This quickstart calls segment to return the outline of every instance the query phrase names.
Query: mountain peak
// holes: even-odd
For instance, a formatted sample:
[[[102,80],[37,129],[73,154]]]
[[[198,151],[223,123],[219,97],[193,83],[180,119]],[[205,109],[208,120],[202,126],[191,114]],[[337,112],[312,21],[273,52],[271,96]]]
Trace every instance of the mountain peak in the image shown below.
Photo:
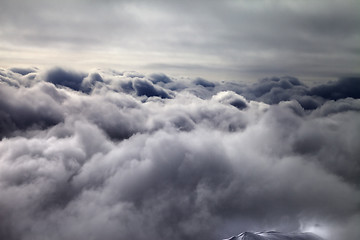
[[[268,231],[264,232],[243,232],[237,235],[223,240],[323,240],[323,239],[316,235],[312,233],[285,233],[274,231]]]

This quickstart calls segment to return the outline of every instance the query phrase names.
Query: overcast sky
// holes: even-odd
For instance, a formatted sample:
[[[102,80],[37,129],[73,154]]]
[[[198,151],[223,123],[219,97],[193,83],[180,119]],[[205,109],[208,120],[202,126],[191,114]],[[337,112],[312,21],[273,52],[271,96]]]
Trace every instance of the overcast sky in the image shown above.
[[[292,75],[307,80],[331,79],[358,74],[360,61],[360,0],[302,0],[290,1],[286,0],[216,1],[166,1],[162,0],[154,1],[76,0],[49,1],[35,0],[0,0],[0,65],[4,67],[25,66],[75,66],[83,69],[98,68],[110,68],[148,72],[163,72],[175,75],[201,76],[211,79],[246,81],[268,76]]]

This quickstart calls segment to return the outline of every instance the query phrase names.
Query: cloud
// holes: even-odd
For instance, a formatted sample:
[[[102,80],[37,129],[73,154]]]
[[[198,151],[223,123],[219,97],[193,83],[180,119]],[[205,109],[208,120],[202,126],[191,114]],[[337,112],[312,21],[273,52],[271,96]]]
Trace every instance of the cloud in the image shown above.
[[[226,91],[228,92],[223,91],[221,92],[220,92],[214,96],[213,95],[213,99],[215,99],[223,103],[226,103],[231,105],[241,110],[242,109],[246,108],[248,106],[247,104],[247,100],[242,96],[235,93],[231,91]]]
[[[360,78],[358,77],[349,77],[347,78],[343,78],[336,82],[326,85],[318,86],[311,89],[310,94],[322,97],[326,99],[335,100],[348,97],[355,98],[360,98],[360,84],[359,86]]]
[[[197,85],[207,88],[211,88],[215,87],[215,84],[211,82],[201,78],[196,78],[198,79],[194,80],[194,84]]]
[[[91,91],[95,86],[97,82],[101,83],[104,82],[100,74],[95,72],[95,73],[90,74],[85,78],[82,80],[80,88],[83,92],[87,93],[91,92]]]
[[[224,82],[212,82],[202,78],[200,86],[197,79],[178,79],[161,74],[145,75],[140,73],[103,70],[82,74],[57,68],[46,71],[34,71],[31,79],[7,70],[1,71],[0,106],[1,115],[0,172],[0,237],[6,239],[88,239],[90,235],[95,239],[133,238],[138,239],[222,239],[246,231],[278,230],[287,232],[311,230],[332,240],[341,239],[356,240],[359,233],[356,227],[359,219],[359,156],[360,100],[351,92],[343,91],[340,99],[329,100],[325,95],[314,95],[314,89],[339,90],[332,87],[342,85],[344,80],[311,88],[292,77],[268,78],[252,85]],[[316,102],[313,107],[304,107],[304,100]],[[316,232],[320,227],[325,231]]]
[[[253,84],[250,88],[245,91],[248,92],[248,98],[260,100],[267,103],[271,104],[275,104],[284,101],[291,100],[295,96],[301,96],[306,95],[307,87],[303,84],[296,78],[292,77],[282,77],[280,78],[276,77],[271,78],[267,78],[261,79],[257,83]]]
[[[154,74],[150,75],[150,81],[155,84],[162,83],[166,83],[164,84],[169,83],[173,81],[169,78],[169,77],[164,74],[160,73],[156,74]]]
[[[170,95],[163,90],[156,87],[149,81],[148,80],[136,79],[133,83],[133,87],[136,92],[137,95],[140,96],[145,96],[150,97],[157,96],[163,98],[170,98]]]
[[[57,124],[64,120],[64,114],[59,103],[45,92],[47,87],[46,85],[42,86],[39,85],[29,90],[25,88],[21,87],[18,89],[3,85],[0,90],[0,132],[0,137],[10,136],[18,130],[23,131],[29,129],[43,129]]]
[[[80,90],[82,83],[83,80],[86,76],[86,74],[77,73],[69,71],[59,68],[55,68],[48,71],[45,77],[45,80],[54,84],[57,85],[65,86],[77,91]]]
[[[68,63],[74,67],[95,66],[110,67],[119,64],[127,69],[138,69],[142,66],[149,67],[151,71],[162,71],[167,66],[169,71],[182,75],[185,70],[193,77],[200,71],[213,79],[240,80],[246,79],[251,80],[267,76],[292,74],[313,79],[345,76],[358,74],[359,56],[358,42],[360,18],[358,13],[359,5],[358,0],[343,0],[341,4],[335,0],[320,0],[316,2],[300,1],[291,2],[284,0],[232,1],[181,1],[183,2],[157,0],[150,3],[146,1],[107,1],[87,0],[44,3],[37,0],[29,0],[25,3],[18,0],[2,0],[2,7],[0,13],[2,48],[0,62],[7,66],[24,62],[31,64],[49,66]],[[98,16],[97,20],[90,16]]]
[[[10,70],[15,73],[18,73],[22,75],[27,75],[27,74],[36,72],[36,70],[31,68],[18,68],[14,67],[16,68],[11,68]]]

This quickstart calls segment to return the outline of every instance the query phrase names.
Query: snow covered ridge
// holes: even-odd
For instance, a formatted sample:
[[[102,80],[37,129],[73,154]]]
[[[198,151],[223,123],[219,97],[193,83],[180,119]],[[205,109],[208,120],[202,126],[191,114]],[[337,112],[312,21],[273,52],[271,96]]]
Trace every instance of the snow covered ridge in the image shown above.
[[[243,232],[236,236],[231,237],[223,240],[324,240],[315,234],[306,232],[307,233],[283,233],[275,231],[267,231],[265,232]]]

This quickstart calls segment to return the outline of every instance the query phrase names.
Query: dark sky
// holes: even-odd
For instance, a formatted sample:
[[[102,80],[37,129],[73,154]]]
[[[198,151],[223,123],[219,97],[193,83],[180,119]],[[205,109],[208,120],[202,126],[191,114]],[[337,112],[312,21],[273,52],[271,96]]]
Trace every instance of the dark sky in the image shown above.
[[[160,71],[175,75],[240,81],[248,81],[268,76],[293,75],[300,77],[306,81],[330,79],[359,74],[360,52],[359,44],[360,40],[360,2],[356,0],[306,0],[290,1],[286,0],[216,1],[209,0],[189,1],[154,1],[76,0],[51,1],[33,0],[2,0],[0,10],[0,63],[3,67],[26,66],[75,66],[87,70],[91,68],[103,67],[149,72]]]

